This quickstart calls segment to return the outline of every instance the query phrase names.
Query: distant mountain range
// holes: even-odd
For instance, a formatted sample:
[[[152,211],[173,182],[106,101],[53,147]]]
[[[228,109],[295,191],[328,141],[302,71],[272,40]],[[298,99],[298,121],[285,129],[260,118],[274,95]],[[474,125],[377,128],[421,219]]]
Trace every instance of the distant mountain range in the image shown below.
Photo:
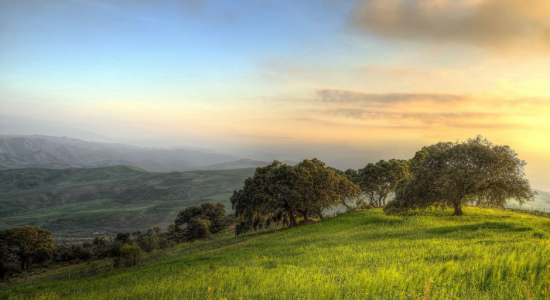
[[[129,165],[153,172],[184,171],[202,169],[213,169],[212,166],[226,163],[239,161],[241,158],[206,149],[194,148],[164,149],[139,147],[120,144],[91,142],[65,137],[56,137],[39,135],[19,136],[12,136],[0,135],[0,168],[6,169],[23,168],[58,168],[81,167],[101,167],[119,165]]]

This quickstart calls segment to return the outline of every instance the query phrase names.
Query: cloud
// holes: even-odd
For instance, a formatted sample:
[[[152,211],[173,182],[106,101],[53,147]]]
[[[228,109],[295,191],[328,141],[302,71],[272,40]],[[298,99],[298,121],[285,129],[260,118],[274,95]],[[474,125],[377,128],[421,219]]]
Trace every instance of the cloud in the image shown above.
[[[300,111],[298,115],[305,116],[300,120],[307,121],[309,116],[315,116],[316,121],[320,119],[337,124],[368,126],[372,128],[384,127],[389,128],[436,128],[445,127],[449,128],[492,129],[527,129],[531,127],[525,124],[525,119],[539,119],[550,103],[548,99],[538,98],[502,98],[494,96],[464,95],[437,93],[367,93],[356,91],[321,89],[316,92],[310,107]]]
[[[351,129],[349,128],[358,129],[372,129],[383,130],[387,129],[400,130],[412,130],[425,129],[428,127],[425,125],[414,126],[406,125],[383,125],[363,124],[359,124],[340,121],[327,121],[326,118],[321,119],[309,117],[298,117],[293,119],[295,121],[306,124],[310,126],[321,126],[334,128]],[[320,116],[327,115],[327,111],[319,110],[308,110],[307,113]]]
[[[390,93],[382,94],[357,92],[344,90],[323,89],[316,92],[316,97],[318,101],[332,103],[350,103],[376,105],[384,105],[396,103],[419,102],[451,102],[466,101],[468,98],[464,96],[448,94],[422,93]]]
[[[520,46],[524,48],[539,49],[548,49],[550,45],[550,1],[542,0],[363,0],[354,10],[351,15],[351,22],[355,28],[384,37],[408,40],[415,40],[437,42],[453,42],[478,46],[485,48],[498,49],[502,47],[513,47]]]
[[[295,137],[289,136],[280,136],[266,135],[246,134],[231,134],[229,135],[237,138],[250,139],[273,140],[290,140],[294,138]]]

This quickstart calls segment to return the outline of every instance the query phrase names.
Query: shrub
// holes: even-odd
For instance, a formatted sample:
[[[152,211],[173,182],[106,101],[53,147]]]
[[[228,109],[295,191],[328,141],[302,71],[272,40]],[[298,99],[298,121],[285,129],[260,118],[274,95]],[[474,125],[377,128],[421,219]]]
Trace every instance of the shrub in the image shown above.
[[[210,232],[209,229],[211,224],[209,220],[201,219],[193,219],[188,222],[187,232],[190,239],[195,239],[206,238],[210,236]]]
[[[158,237],[151,234],[147,234],[140,236],[137,240],[139,247],[143,250],[147,252],[151,252],[153,250],[158,248]]]
[[[137,245],[133,244],[134,245],[124,244],[120,249],[120,255],[123,260],[125,265],[128,266],[136,266],[140,263],[141,255],[142,257],[142,252],[141,248]]]

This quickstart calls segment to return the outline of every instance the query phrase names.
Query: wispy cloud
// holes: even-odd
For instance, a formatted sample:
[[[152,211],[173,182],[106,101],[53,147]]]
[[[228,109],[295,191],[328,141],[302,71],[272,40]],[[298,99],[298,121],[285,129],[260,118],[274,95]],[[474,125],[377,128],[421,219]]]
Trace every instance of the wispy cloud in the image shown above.
[[[266,135],[246,134],[231,134],[232,137],[248,139],[252,139],[269,140],[289,140],[294,138],[291,136],[280,136]]]
[[[465,101],[469,99],[464,96],[448,94],[422,93],[389,93],[385,94],[367,93],[343,90],[323,89],[316,92],[317,101],[333,103],[356,103],[375,105],[383,105],[395,103],[418,102],[450,102]]]
[[[402,0],[364,0],[356,7],[351,16],[351,22],[356,28],[385,37],[409,40],[422,40],[436,43],[443,42],[454,42],[480,46],[485,48],[498,49],[502,47],[519,46],[530,49],[548,49],[550,45],[550,2],[542,0],[431,0],[416,1]]]
[[[315,117],[300,117],[300,121],[325,126],[338,126],[342,123],[346,126],[363,126],[373,128],[406,128],[423,129],[444,127],[448,128],[483,129],[530,129],[525,122],[525,118],[540,119],[540,111],[544,111],[548,106],[549,100],[540,98],[518,98],[506,99],[493,96],[464,95],[435,93],[367,93],[356,91],[322,89],[315,92],[315,97],[310,100],[310,107],[299,111],[299,115]]]

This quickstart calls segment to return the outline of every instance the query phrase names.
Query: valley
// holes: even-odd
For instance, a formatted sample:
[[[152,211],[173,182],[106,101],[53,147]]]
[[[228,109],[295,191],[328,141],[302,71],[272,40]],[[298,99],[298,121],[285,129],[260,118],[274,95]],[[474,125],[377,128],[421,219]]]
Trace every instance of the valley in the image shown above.
[[[181,209],[207,201],[222,202],[226,205],[226,210],[231,211],[231,205],[228,200],[234,190],[241,188],[245,178],[253,175],[255,169],[250,169],[156,173],[129,166],[115,166],[100,168],[40,169],[25,169],[0,171],[0,230],[25,225],[37,225],[52,232],[56,238],[77,238],[99,236],[111,236],[119,232],[132,232],[138,230],[145,230],[156,225],[166,227],[174,221],[175,215]]]

